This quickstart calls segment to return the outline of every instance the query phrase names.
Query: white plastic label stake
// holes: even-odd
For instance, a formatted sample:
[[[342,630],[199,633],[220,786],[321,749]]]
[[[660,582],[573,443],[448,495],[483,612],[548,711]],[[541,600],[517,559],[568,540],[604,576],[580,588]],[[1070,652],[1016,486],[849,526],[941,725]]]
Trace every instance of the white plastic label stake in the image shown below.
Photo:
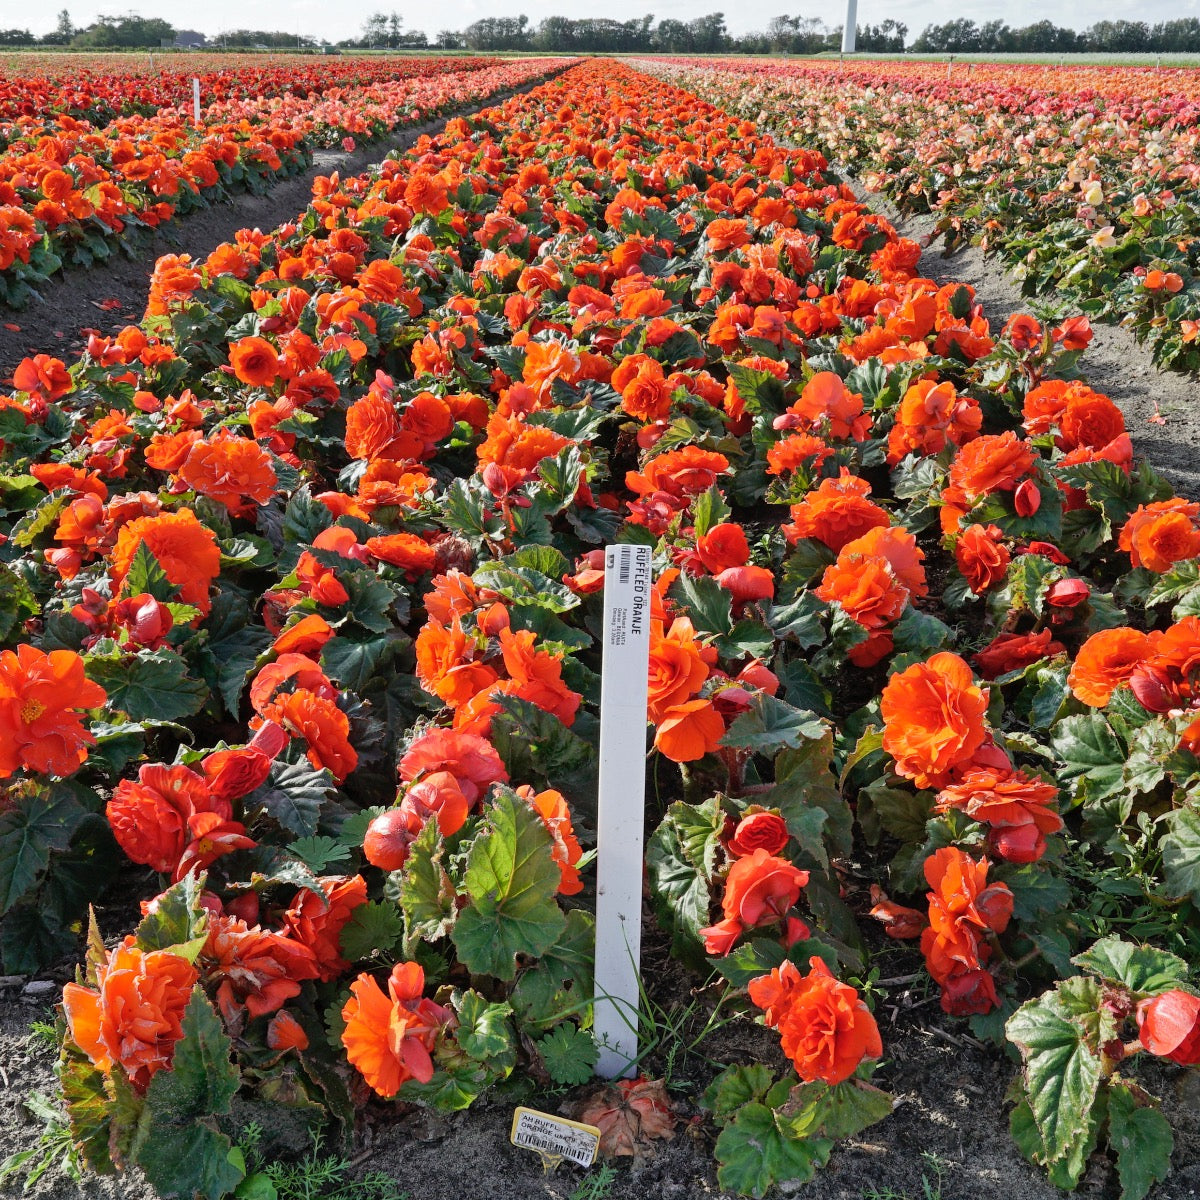
[[[193,81],[193,100],[194,122],[197,126],[200,124],[201,117],[200,98],[200,80],[194,76]]]
[[[617,545],[606,548],[600,725],[594,1032],[601,1051],[595,1073],[608,1079],[633,1073],[637,1059],[645,782],[645,749],[652,584],[651,551],[649,546]]]

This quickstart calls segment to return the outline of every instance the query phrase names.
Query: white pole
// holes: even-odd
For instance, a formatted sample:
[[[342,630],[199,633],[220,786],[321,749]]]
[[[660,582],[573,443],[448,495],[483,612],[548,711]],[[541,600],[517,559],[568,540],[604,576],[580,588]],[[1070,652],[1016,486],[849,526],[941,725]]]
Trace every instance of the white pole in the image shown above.
[[[841,47],[842,53],[854,53],[856,46],[856,20],[857,0],[847,0],[846,15]]]
[[[200,80],[194,76],[193,81],[193,103],[194,123],[199,127],[201,120],[200,93]]]
[[[652,581],[650,546],[621,545],[606,547],[600,724],[594,1032],[600,1051],[596,1073],[606,1079],[635,1073],[637,1060],[645,786],[645,754]]]

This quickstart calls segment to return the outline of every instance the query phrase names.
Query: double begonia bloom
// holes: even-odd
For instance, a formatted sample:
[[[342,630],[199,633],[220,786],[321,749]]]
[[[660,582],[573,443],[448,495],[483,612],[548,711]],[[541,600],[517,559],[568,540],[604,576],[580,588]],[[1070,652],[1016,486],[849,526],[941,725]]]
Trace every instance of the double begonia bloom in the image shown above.
[[[802,889],[808,884],[809,873],[759,847],[746,856],[735,859],[727,874],[722,902],[724,921],[700,931],[709,953],[727,953],[732,944],[745,929],[782,920],[799,899]]]
[[[342,931],[356,909],[367,901],[367,887],[364,879],[358,874],[348,877],[325,877],[318,879],[322,892],[321,896],[307,888],[300,889],[282,919],[282,931],[312,952],[318,979],[327,982],[333,980],[349,968],[350,963],[341,957],[340,942]]]
[[[975,685],[968,663],[954,653],[942,652],[891,677],[881,695],[881,714],[884,720],[883,747],[893,758],[897,774],[914,780],[918,787],[939,787],[945,782],[952,767],[968,761],[985,740],[988,691]]]
[[[941,813],[955,808],[989,827],[989,844],[1000,858],[1017,863],[1035,862],[1042,857],[1046,846],[1046,836],[1058,832],[1064,824],[1056,808],[1058,789],[1053,785],[1019,770],[972,767],[956,782],[938,792],[936,808]]]
[[[200,522],[189,508],[181,508],[175,512],[135,518],[122,527],[111,555],[113,583],[118,587],[124,582],[139,546],[144,544],[153,555],[170,582],[178,588],[183,602],[197,608],[203,617],[210,609],[209,591],[211,583],[220,572],[220,549],[215,534]]]
[[[182,1018],[198,977],[196,968],[184,958],[167,951],[142,952],[131,936],[108,953],[106,961],[96,966],[96,989],[70,982],[64,988],[63,1007],[72,1039],[100,1071],[111,1073],[114,1063],[119,1064],[135,1088],[144,1093],[156,1071],[171,1066],[175,1047],[182,1036]]]
[[[1090,707],[1105,708],[1116,689],[1129,681],[1138,667],[1152,655],[1159,636],[1125,627],[1100,630],[1088,638],[1079,649],[1068,675],[1068,684],[1074,697]]]
[[[1119,534],[1118,546],[1129,554],[1133,568],[1142,567],[1159,574],[1169,571],[1174,564],[1200,555],[1200,503],[1177,498],[1141,506],[1129,517]]]
[[[809,974],[802,977],[797,967],[789,961],[747,985],[752,1002],[764,1010],[766,1025],[779,1029],[783,1052],[792,1060],[799,1078],[806,1082],[822,1082],[832,1087],[852,1077],[863,1061],[882,1056],[882,1042],[875,1019],[855,989],[837,980],[820,957],[811,957]]]

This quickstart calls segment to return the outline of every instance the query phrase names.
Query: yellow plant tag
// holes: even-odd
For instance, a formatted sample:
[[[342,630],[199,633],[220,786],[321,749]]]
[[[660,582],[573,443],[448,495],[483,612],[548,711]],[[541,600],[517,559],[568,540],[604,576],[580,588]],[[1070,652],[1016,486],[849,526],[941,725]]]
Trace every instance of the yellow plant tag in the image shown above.
[[[584,1167],[590,1167],[595,1160],[601,1135],[598,1128],[522,1106],[515,1110],[509,1141],[515,1146],[532,1150],[539,1155],[546,1170],[555,1169],[564,1158]]]

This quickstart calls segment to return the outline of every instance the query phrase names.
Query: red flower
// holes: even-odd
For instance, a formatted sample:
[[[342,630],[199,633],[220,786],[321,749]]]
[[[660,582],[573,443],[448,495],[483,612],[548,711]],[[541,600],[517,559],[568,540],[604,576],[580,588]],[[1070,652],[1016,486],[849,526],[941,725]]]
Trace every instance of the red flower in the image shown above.
[[[1139,1002],[1136,1012],[1140,1042],[1145,1049],[1156,1055],[1166,1057],[1183,1066],[1200,1065],[1200,997],[1178,989],[1174,989]]]

